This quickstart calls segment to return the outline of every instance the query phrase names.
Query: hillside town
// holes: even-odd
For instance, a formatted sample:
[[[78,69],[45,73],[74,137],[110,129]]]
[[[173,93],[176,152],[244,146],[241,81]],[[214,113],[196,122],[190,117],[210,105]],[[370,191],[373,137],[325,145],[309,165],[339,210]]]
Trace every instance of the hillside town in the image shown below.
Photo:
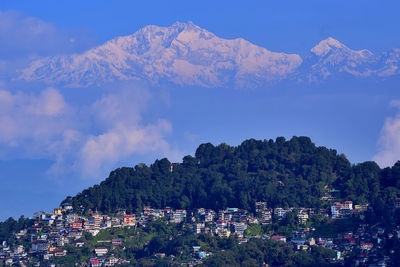
[[[113,215],[109,215],[93,212],[86,216],[80,215],[73,210],[73,206],[68,203],[64,203],[50,213],[35,213],[33,225],[14,234],[16,242],[12,245],[3,240],[0,246],[0,263],[7,266],[18,264],[22,266],[57,266],[52,262],[57,258],[67,256],[68,252],[65,246],[72,246],[78,248],[86,247],[84,236],[97,236],[100,232],[115,228],[132,228],[136,229],[145,228],[150,222],[162,219],[168,224],[181,224],[192,231],[193,235],[202,234],[207,234],[224,238],[234,236],[239,243],[244,243],[253,238],[271,239],[292,244],[295,250],[302,251],[308,251],[311,246],[319,246],[331,249],[336,252],[336,257],[329,260],[340,264],[349,253],[356,253],[355,265],[362,265],[368,262],[372,262],[378,266],[386,266],[390,263],[389,258],[381,252],[387,240],[394,238],[400,238],[400,228],[393,232],[388,233],[378,225],[372,226],[365,224],[360,224],[357,230],[339,235],[333,238],[317,237],[312,233],[316,230],[311,227],[307,227],[309,218],[314,215],[318,215],[335,220],[341,220],[352,217],[363,217],[364,212],[372,208],[367,204],[359,204],[353,205],[352,201],[345,201],[344,203],[334,202],[329,209],[299,208],[269,208],[266,202],[256,202],[254,215],[246,210],[235,208],[228,208],[218,211],[202,208],[191,211],[168,208],[158,209],[149,207],[145,207],[140,214],[128,214],[122,210]],[[80,266],[113,266],[123,264],[129,264],[129,260],[120,257],[113,252],[117,248],[124,247],[124,238],[106,240],[98,240],[87,262],[83,262]],[[289,212],[295,214],[299,224],[305,226],[292,232],[292,236],[286,236],[274,234],[251,235],[245,231],[253,225],[269,225],[273,219],[282,220]],[[192,257],[190,261],[181,264],[195,265],[200,263],[211,254],[200,246],[193,246]],[[170,256],[164,253],[157,253],[152,256],[159,259]],[[400,208],[400,199],[398,199],[394,208]]]

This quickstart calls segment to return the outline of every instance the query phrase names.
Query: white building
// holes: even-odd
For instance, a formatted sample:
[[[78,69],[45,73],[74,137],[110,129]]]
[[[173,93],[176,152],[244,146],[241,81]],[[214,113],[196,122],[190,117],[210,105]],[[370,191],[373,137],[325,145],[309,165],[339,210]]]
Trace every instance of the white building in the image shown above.
[[[95,248],[95,251],[96,255],[100,257],[106,255],[108,251],[108,249],[104,247],[97,247],[99,248]]]
[[[345,210],[346,209],[352,210],[353,208],[353,206],[352,201],[345,201],[344,206]]]
[[[343,207],[343,204],[339,203],[335,203],[331,206],[331,210],[332,218],[339,218],[340,216],[340,211]]]

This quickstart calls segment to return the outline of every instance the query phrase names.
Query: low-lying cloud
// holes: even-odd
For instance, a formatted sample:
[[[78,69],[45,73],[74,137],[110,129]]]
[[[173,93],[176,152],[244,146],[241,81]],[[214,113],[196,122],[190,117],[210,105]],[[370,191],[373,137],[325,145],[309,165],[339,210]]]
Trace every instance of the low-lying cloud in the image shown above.
[[[98,178],[108,172],[121,160],[126,160],[135,155],[152,153],[156,155],[177,157],[179,153],[170,147],[167,140],[167,136],[172,130],[172,126],[168,121],[161,118],[150,122],[143,122],[142,114],[147,108],[147,103],[151,96],[148,90],[135,88],[119,89],[103,96],[91,104],[77,106],[67,102],[62,94],[54,88],[48,88],[38,93],[34,94],[18,92],[14,93],[6,90],[0,90],[0,144],[3,151],[0,157],[9,157],[12,153],[15,157],[46,158],[56,161],[49,171],[52,176],[62,176],[69,173],[77,173],[86,178]]]
[[[374,160],[382,167],[392,166],[395,163],[400,160],[400,101],[392,101],[391,105],[397,109],[397,113],[393,117],[389,117],[385,119],[384,125],[381,131],[380,137],[378,142],[379,148],[379,152],[374,156]]]
[[[109,166],[118,162],[121,158],[125,158],[137,153],[144,153],[161,151],[166,152],[169,150],[169,146],[167,142],[164,138],[165,135],[171,132],[171,127],[170,123],[164,120],[160,120],[154,124],[141,127],[140,125],[125,125],[121,123],[112,128],[108,131],[102,134],[88,137],[81,150],[78,159],[76,167],[81,170],[84,175],[91,176],[101,171],[103,166]]]

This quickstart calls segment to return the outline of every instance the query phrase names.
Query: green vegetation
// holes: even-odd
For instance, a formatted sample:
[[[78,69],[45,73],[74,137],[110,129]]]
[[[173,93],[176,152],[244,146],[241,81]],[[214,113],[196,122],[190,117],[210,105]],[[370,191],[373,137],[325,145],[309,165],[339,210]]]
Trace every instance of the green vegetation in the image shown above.
[[[302,229],[314,228],[309,235],[316,237],[337,237],[339,233],[354,232],[363,224],[382,227],[391,232],[393,227],[400,224],[400,209],[392,209],[400,193],[400,161],[390,168],[381,169],[374,161],[353,165],[342,155],[338,155],[335,150],[315,146],[308,137],[294,137],[288,141],[281,137],[274,140],[248,140],[237,146],[201,144],[194,156],[185,156],[181,164],[172,164],[167,159],[157,160],[150,166],[140,164],[132,168],[121,168],[113,171],[105,181],[86,190],[73,197],[67,197],[63,202],[72,203],[75,212],[87,214],[93,209],[105,214],[113,214],[122,209],[130,213],[139,213],[145,205],[157,208],[171,207],[175,209],[186,209],[189,213],[198,207],[217,210],[232,206],[255,213],[255,201],[266,201],[269,208],[309,207],[315,209],[316,214],[310,213],[310,218],[303,225],[299,220],[296,209],[289,209],[282,219],[272,212],[271,222],[267,224],[250,224],[244,234],[252,239],[241,245],[236,237],[222,238],[206,234],[193,235],[187,223],[175,224],[164,218],[139,227],[118,227],[102,230],[94,237],[86,231],[82,239],[85,244],[82,249],[70,244],[63,247],[67,252],[67,257],[54,257],[51,261],[62,266],[71,266],[77,262],[87,262],[96,247],[103,246],[109,250],[109,254],[130,261],[129,266],[169,266],[172,262],[177,264],[190,262],[199,256],[192,251],[194,246],[209,254],[204,262],[205,266],[259,266],[265,263],[271,266],[325,266],[335,255],[334,251],[316,246],[310,246],[308,251],[294,251],[291,244],[262,239],[266,235],[283,235],[289,238]],[[357,204],[370,203],[369,208],[359,216],[354,214],[340,220],[333,220],[324,213],[318,214],[318,210],[330,207],[333,197],[338,201],[350,200]],[[33,221],[22,217],[17,221],[11,218],[0,224],[0,240],[8,239],[12,242],[11,234],[31,225]],[[385,255],[389,255],[394,263],[400,263],[399,252],[400,244],[397,238],[392,238],[385,246]],[[348,262],[353,262],[357,252],[348,256]],[[121,240],[121,245],[110,243],[116,239]],[[24,240],[18,240],[19,244],[27,245]]]
[[[245,231],[245,236],[262,236],[264,233],[264,231],[261,225],[259,224],[252,224],[248,226],[248,227]]]
[[[312,207],[317,209],[327,207],[327,203],[321,200],[328,188],[336,189],[338,200],[351,200],[355,203],[371,203],[376,210],[379,217],[385,218],[385,205],[393,205],[396,198],[400,196],[400,162],[389,168],[382,169],[374,162],[367,162],[355,165],[351,165],[344,155],[339,155],[335,150],[315,146],[308,137],[294,137],[287,142],[282,136],[275,140],[258,141],[253,139],[245,141],[235,148],[222,143],[216,147],[209,143],[200,145],[194,156],[185,156],[182,163],[175,165],[171,173],[168,159],[157,160],[149,167],[143,164],[138,165],[133,168],[121,168],[113,171],[105,181],[86,190],[74,197],[69,197],[63,202],[72,202],[75,210],[85,212],[96,209],[104,213],[112,213],[123,208],[132,213],[138,212],[146,205],[158,208],[169,206],[176,208],[192,209],[202,207],[217,210],[229,206],[254,211],[255,201],[267,201],[269,207]]]
[[[320,236],[332,238],[337,237],[339,233],[354,232],[356,232],[357,228],[361,221],[357,218],[347,218],[345,219],[329,221],[324,221],[319,224],[314,224],[313,226],[317,229],[315,230],[317,231],[313,232],[313,236],[318,237],[322,237]]]
[[[79,252],[77,248],[67,247],[68,251],[73,253],[69,257],[65,257],[57,259],[57,263],[67,264],[71,262],[86,259],[90,251],[99,245],[107,247],[114,255],[132,260],[130,266],[170,266],[173,259],[174,263],[186,262],[193,257],[193,246],[200,246],[202,251],[206,251],[212,255],[203,263],[207,266],[260,266],[263,262],[273,265],[322,266],[328,263],[326,259],[335,257],[335,253],[331,250],[317,247],[313,247],[311,253],[301,252],[294,252],[292,246],[286,243],[271,240],[251,239],[248,243],[242,244],[238,244],[236,237],[225,238],[221,238],[205,234],[193,235],[189,229],[185,228],[183,224],[166,223],[163,219],[152,222],[144,228],[123,228],[102,230],[97,236],[90,240],[90,246],[84,250],[88,253]],[[121,246],[112,246],[108,243],[101,243],[102,239],[114,239],[119,238],[123,240]],[[153,257],[154,253],[165,253],[165,258],[159,259]],[[252,224],[253,230],[258,227]]]
[[[10,218],[3,222],[0,222],[0,241],[5,240],[9,242],[9,243],[13,241],[15,239],[11,238],[13,234],[14,233],[21,231],[19,230],[25,229],[33,223],[33,220],[26,218],[22,215],[17,221],[10,217]]]
[[[291,245],[284,243],[271,240],[253,239],[247,243],[241,245],[234,243],[231,248],[222,251],[222,250],[205,261],[203,266],[262,266],[263,262],[272,266],[323,266],[328,265],[327,259],[331,259],[335,257],[335,252],[331,250],[320,247],[312,247],[311,253],[301,252],[294,252]]]

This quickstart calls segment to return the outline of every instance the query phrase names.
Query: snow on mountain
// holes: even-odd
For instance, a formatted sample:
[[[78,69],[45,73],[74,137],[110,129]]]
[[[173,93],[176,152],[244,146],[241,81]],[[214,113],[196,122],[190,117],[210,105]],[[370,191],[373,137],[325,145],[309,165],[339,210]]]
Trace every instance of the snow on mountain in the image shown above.
[[[29,81],[37,80],[77,87],[82,86],[97,85],[117,80],[136,80],[143,79],[154,83],[163,80],[182,85],[198,85],[208,87],[217,87],[232,84],[239,87],[243,86],[254,85],[265,82],[283,79],[295,71],[302,62],[300,55],[276,53],[255,45],[243,39],[228,40],[220,38],[190,22],[186,23],[178,22],[169,27],[147,26],[130,36],[118,37],[82,54],[46,58],[33,62],[31,66],[21,72],[20,78]]]
[[[352,50],[337,40],[330,37],[321,42],[311,49],[311,54],[307,59],[307,63],[310,68],[307,72],[307,75],[313,79],[323,79],[339,73],[346,73],[355,76],[367,77],[375,74],[376,70],[375,70],[378,57],[370,51],[365,49],[357,51]]]
[[[341,49],[348,49],[348,48],[337,40],[333,39],[332,37],[328,37],[328,38],[322,41],[314,47],[311,50],[311,52],[321,57],[326,55],[332,51],[334,50]]]
[[[378,72],[378,76],[382,77],[386,77],[396,75],[400,75],[400,49],[391,49],[390,51],[383,53],[382,57],[380,58],[380,62],[379,66],[381,66]]]
[[[118,37],[84,53],[71,55],[50,57],[35,61],[27,68],[21,71],[18,79],[29,81],[42,81],[47,83],[77,87],[83,87],[121,80],[143,80],[155,84],[165,81],[181,85],[194,85],[208,87],[221,87],[225,86],[242,87],[252,87],[288,79],[292,80],[321,81],[329,77],[335,77],[343,74],[355,77],[386,77],[400,74],[400,49],[393,49],[381,55],[376,55],[368,50],[352,50],[337,40],[330,37],[317,44],[303,60],[299,55],[272,52],[262,47],[257,46],[241,38],[230,40],[220,38],[190,22],[186,23],[177,22],[169,27],[147,26],[129,36]]]

